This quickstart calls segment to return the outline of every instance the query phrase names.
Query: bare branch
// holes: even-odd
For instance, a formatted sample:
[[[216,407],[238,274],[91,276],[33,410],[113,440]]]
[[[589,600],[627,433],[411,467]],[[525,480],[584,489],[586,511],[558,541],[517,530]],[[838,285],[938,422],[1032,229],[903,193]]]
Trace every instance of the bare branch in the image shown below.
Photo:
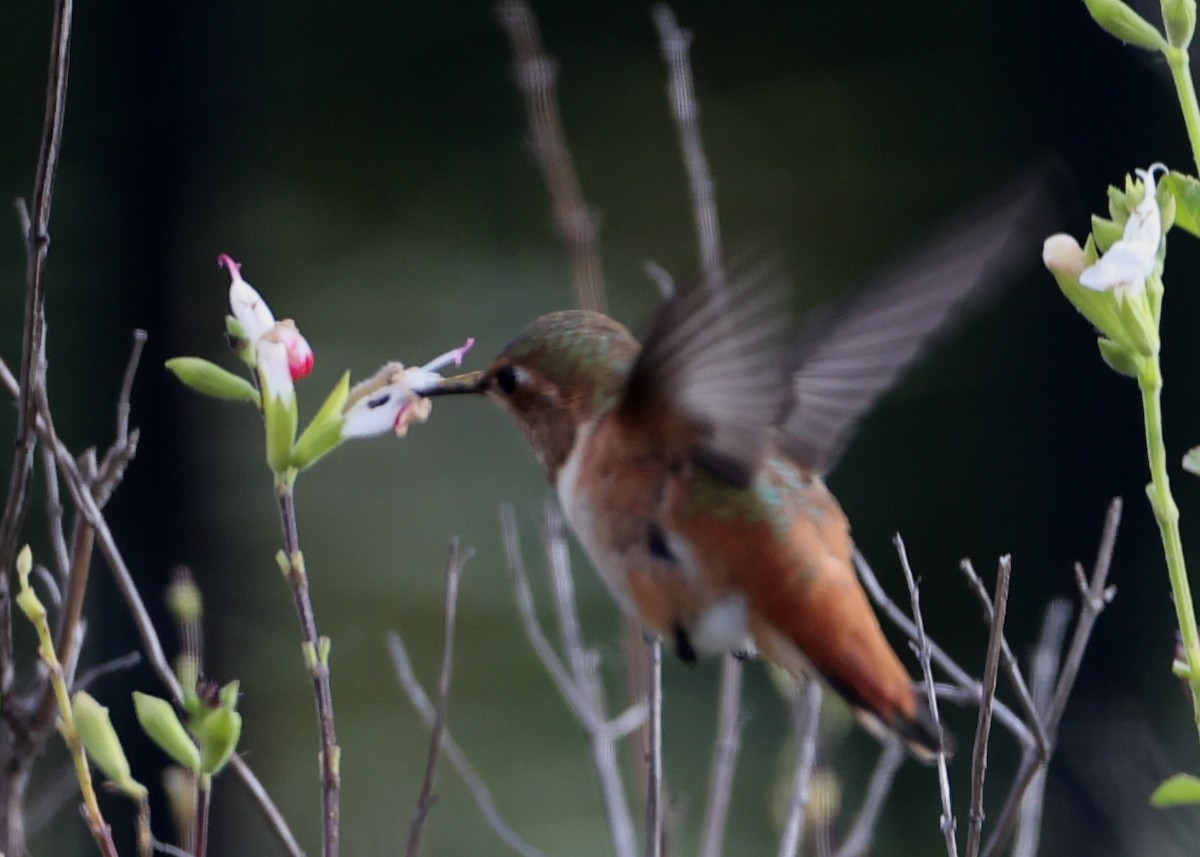
[[[535,158],[548,191],[556,229],[570,256],[572,281],[577,303],[582,308],[603,312],[605,307],[602,265],[597,247],[598,221],[584,201],[571,153],[566,143],[555,91],[557,65],[545,55],[535,17],[527,4],[518,0],[505,0],[497,6],[497,15],[509,38],[514,60],[517,87],[523,99]]]
[[[73,684],[73,690],[85,690],[98,680],[110,674],[130,669],[140,664],[142,660],[141,653],[134,651],[124,655],[114,658],[96,665],[81,673]]]
[[[646,857],[662,857],[664,850],[663,762],[662,705],[662,646],[658,637],[647,637],[648,666],[645,693],[649,713],[648,720],[649,728],[645,730],[647,741],[646,753],[647,773],[646,803],[647,831]]]
[[[741,700],[744,665],[742,660],[732,655],[723,657],[718,702],[718,721],[710,768],[709,785],[704,816],[701,857],[720,857],[722,849],[738,756],[740,752],[743,721]]]
[[[670,8],[664,4],[656,4],[651,12],[659,33],[661,48],[668,67],[669,79],[668,91],[687,173],[703,273],[706,283],[712,285],[722,281],[721,242],[712,180],[698,124],[698,109],[695,96],[689,57],[691,33],[680,28]]]
[[[409,833],[406,857],[415,857],[419,854],[424,824],[433,803],[433,788],[448,712],[450,682],[452,670],[459,582],[463,567],[474,553],[469,549],[460,554],[457,538],[450,542],[450,555],[445,574],[443,649],[439,674],[438,693],[433,722],[430,728],[430,745],[419,795]]]
[[[1058,727],[1094,626],[1095,620],[1115,595],[1115,588],[1106,586],[1122,510],[1122,502],[1119,497],[1113,499],[1107,511],[1091,579],[1087,579],[1078,565],[1075,570],[1080,583],[1081,597],[1081,612],[1052,697],[1042,713],[1042,720],[1050,748],[1054,747]],[[1020,813],[1022,798],[1042,763],[1034,756],[1027,752],[995,826],[982,852],[983,857],[996,857],[1008,842]]]
[[[931,657],[932,647],[926,635],[920,608],[919,590],[908,560],[903,541],[897,533],[894,541],[909,591],[916,634],[916,649],[925,680],[930,713],[940,735],[942,730],[932,676]],[[938,753],[936,760],[939,780],[939,787],[943,812],[940,823],[949,857],[957,857],[955,830],[956,824],[951,803],[949,781],[945,753]]]
[[[144,347],[148,336],[146,331],[141,329],[135,329],[132,336],[133,342],[117,401],[116,418],[116,446],[127,446],[129,439],[129,419],[131,407],[130,402],[133,384]]]
[[[796,769],[778,853],[780,857],[796,857],[802,844],[804,824],[811,795],[811,782],[816,760],[817,739],[822,697],[822,687],[817,679],[807,678],[800,692],[793,701],[793,715],[794,729],[799,750]]]
[[[545,853],[526,842],[505,822],[487,786],[468,761],[465,755],[448,730],[444,730],[442,738],[442,751],[457,771],[487,822],[500,839],[515,852],[525,857],[548,857]],[[428,727],[432,727],[436,714],[434,706],[415,676],[407,651],[399,634],[392,632],[387,635],[387,645],[399,683],[416,711]]]
[[[906,751],[902,743],[894,737],[890,737],[885,744],[869,782],[864,800],[845,840],[834,857],[860,857],[868,852],[873,842],[875,828],[881,810],[889,793],[897,771],[904,760]]]
[[[894,624],[914,643],[918,642],[917,626],[886,594],[864,557],[856,550],[854,554],[854,562],[859,578],[871,599],[889,620]],[[943,689],[938,691],[939,698],[949,698],[959,703],[978,704],[983,693],[979,683],[974,679],[932,640],[927,640],[932,663],[948,675],[957,686],[957,692],[952,694]],[[994,715],[1023,746],[1034,746],[1035,738],[1024,722],[1009,708],[999,700],[994,701]]]
[[[1066,598],[1056,598],[1047,606],[1038,640],[1031,659],[1031,694],[1037,709],[1044,712],[1051,698],[1055,679],[1059,671],[1059,660],[1072,610]],[[1011,857],[1036,857],[1040,835],[1047,769],[1044,765],[1038,765],[1021,801],[1020,810]],[[1027,763],[1023,759],[1022,768]]]
[[[43,445],[42,458],[46,496],[46,516],[49,538],[55,562],[55,571],[60,584],[65,585],[69,573],[70,563],[63,521],[63,511],[57,468],[52,450]]]
[[[584,649],[578,615],[561,512],[554,503],[546,507],[544,534],[546,553],[549,562],[555,607],[564,649],[571,667],[574,683],[597,722],[604,723],[606,706],[603,684],[600,679],[598,653]],[[600,785],[615,854],[619,857],[633,857],[636,853],[633,823],[617,761],[615,743],[610,730],[589,732],[592,755]]]
[[[1043,758],[1048,754],[1048,742],[1042,722],[1042,715],[1035,704],[1022,672],[1006,639],[1001,636],[1001,653],[1006,672],[1025,713],[1026,722],[1033,734],[1038,752]],[[960,568],[967,578],[969,585],[983,606],[985,622],[992,628],[995,620],[995,610],[991,598],[969,559],[964,559],[960,564]]]
[[[977,725],[972,757],[971,780],[971,792],[966,851],[967,857],[976,857],[979,851],[984,817],[983,795],[987,769],[988,744],[990,736],[993,706],[1002,648],[1007,649],[1007,644],[1004,639],[1004,624],[1006,615],[1011,567],[1011,557],[1006,555],[1000,559],[997,574],[995,597],[995,608],[989,619],[990,630],[982,682],[983,693],[978,713]],[[1019,673],[1013,664],[1013,673]]]

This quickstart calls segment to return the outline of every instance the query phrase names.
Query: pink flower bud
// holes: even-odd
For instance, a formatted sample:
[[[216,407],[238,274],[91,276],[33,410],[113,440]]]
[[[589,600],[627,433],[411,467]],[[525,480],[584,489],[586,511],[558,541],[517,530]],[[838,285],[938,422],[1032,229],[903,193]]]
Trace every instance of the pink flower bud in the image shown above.
[[[294,381],[299,380],[311,373],[315,360],[314,354],[308,342],[291,319],[280,321],[274,328],[274,334],[284,346],[287,353],[289,370]]]

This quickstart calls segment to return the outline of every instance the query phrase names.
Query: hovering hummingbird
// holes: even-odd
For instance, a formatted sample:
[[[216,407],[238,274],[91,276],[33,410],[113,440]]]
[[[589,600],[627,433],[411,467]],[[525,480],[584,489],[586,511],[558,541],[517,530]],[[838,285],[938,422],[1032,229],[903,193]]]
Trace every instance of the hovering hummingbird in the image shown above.
[[[485,394],[514,417],[558,495],[566,519],[618,603],[673,645],[679,658],[754,648],[793,675],[815,674],[847,701],[869,729],[894,731],[918,756],[927,757],[948,747],[904,667],[887,641],[854,571],[849,522],[824,482],[854,424],[968,296],[997,280],[1031,194],[1027,192],[952,230],[841,312],[813,324],[790,355],[782,340],[784,288],[761,272],[737,271],[664,300],[641,345],[622,324],[600,313],[578,310],[554,312],[536,319],[483,370],[442,380],[424,395]]]

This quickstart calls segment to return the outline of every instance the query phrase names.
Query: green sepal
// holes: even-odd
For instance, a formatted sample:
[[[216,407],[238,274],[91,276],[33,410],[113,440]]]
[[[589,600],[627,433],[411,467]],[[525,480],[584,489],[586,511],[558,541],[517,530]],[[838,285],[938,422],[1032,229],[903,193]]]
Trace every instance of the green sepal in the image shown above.
[[[1096,246],[1103,252],[1107,252],[1109,248],[1123,237],[1124,227],[1111,220],[1102,218],[1097,215],[1092,215],[1091,220],[1092,234],[1095,239]]]
[[[200,771],[200,752],[179,719],[174,707],[166,700],[135,691],[133,697],[137,719],[148,736],[179,765],[194,771]]]
[[[1128,216],[1129,206],[1125,192],[1111,185],[1107,188],[1108,208],[1110,218],[1123,226]]]
[[[226,331],[231,348],[239,358],[251,369],[255,368],[257,364],[257,354],[253,343],[249,339],[242,324],[233,315],[226,315],[225,319],[226,325]]]
[[[348,371],[341,378],[330,393],[318,412],[306,427],[292,449],[292,465],[298,469],[305,469],[330,452],[341,443],[344,418],[342,413],[349,394],[350,384]]]
[[[1119,301],[1120,305],[1118,313],[1126,336],[1117,338],[1122,339],[1134,348],[1137,352],[1146,357],[1151,357],[1157,354],[1160,348],[1160,337],[1147,300],[1140,295],[1133,295]]]
[[[253,385],[245,379],[201,358],[191,357],[177,357],[166,361],[165,366],[190,388],[205,395],[224,400],[251,402],[257,404],[260,400],[260,395]]]
[[[1171,171],[1160,183],[1161,187],[1167,190],[1175,204],[1174,223],[1192,235],[1200,237],[1200,181],[1193,176]],[[1166,227],[1165,209],[1164,211],[1164,232]]]
[[[112,725],[107,708],[101,705],[88,693],[79,690],[72,698],[71,705],[76,732],[88,755],[105,776],[124,793],[135,799],[144,798],[149,791],[145,787],[132,778],[130,766],[118,736]]]
[[[242,725],[242,716],[231,708],[222,705],[205,716],[195,729],[202,746],[201,752],[200,771],[202,775],[214,775],[222,769],[232,756],[239,742]]]
[[[1120,40],[1135,46],[1154,51],[1164,51],[1168,46],[1166,39],[1157,29],[1120,0],[1084,0],[1086,6],[1093,19],[1106,31]]]
[[[1177,774],[1170,777],[1156,788],[1149,799],[1152,806],[1159,807],[1165,807],[1185,805],[1192,805],[1200,803],[1200,778],[1186,774]]]
[[[1200,445],[1189,450],[1183,457],[1182,464],[1184,470],[1200,477]]]
[[[1137,377],[1141,370],[1144,358],[1124,344],[1102,336],[1097,343],[1103,360],[1108,366],[1119,374],[1129,377]]]
[[[265,399],[264,416],[266,431],[266,448],[268,464],[273,472],[282,475],[291,467],[292,448],[295,441],[298,421],[298,410],[295,395],[288,396],[286,402],[273,395],[267,395]]]
[[[1162,0],[1161,7],[1167,37],[1171,45],[1180,50],[1186,51],[1192,39],[1194,33],[1196,21],[1196,0]]]
[[[1051,270],[1061,291],[1068,300],[1099,332],[1112,339],[1123,341],[1126,337],[1115,299],[1110,292],[1100,292],[1089,289],[1080,284],[1077,278]]]

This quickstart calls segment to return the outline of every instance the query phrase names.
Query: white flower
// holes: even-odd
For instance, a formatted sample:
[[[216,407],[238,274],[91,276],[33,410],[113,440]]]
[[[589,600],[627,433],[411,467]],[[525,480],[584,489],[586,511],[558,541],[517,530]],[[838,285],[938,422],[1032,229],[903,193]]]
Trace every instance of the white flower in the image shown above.
[[[289,400],[295,395],[293,382],[308,375],[312,370],[315,358],[312,349],[291,319],[277,321],[269,306],[259,293],[242,277],[239,264],[226,254],[221,254],[217,261],[228,270],[231,277],[229,296],[231,311],[243,330],[244,335],[254,349],[255,364],[266,392],[278,400]]]
[[[402,363],[394,362],[385,365],[371,378],[358,384],[351,391],[343,412],[342,438],[346,439],[375,436],[392,430],[398,437],[403,437],[412,423],[426,421],[433,402],[421,396],[421,392],[433,386],[441,377],[437,370],[449,364],[460,365],[464,356],[474,346],[474,340],[469,337],[463,345],[438,357],[419,367],[405,368]]]
[[[1144,181],[1144,199],[1129,215],[1122,238],[1113,244],[1095,264],[1083,270],[1079,276],[1079,284],[1096,291],[1113,291],[1119,296],[1140,294],[1144,288],[1146,279],[1153,273],[1162,236],[1161,214],[1157,198],[1155,175],[1157,171],[1167,172],[1165,165],[1157,163],[1146,170],[1135,170],[1135,174]]]

